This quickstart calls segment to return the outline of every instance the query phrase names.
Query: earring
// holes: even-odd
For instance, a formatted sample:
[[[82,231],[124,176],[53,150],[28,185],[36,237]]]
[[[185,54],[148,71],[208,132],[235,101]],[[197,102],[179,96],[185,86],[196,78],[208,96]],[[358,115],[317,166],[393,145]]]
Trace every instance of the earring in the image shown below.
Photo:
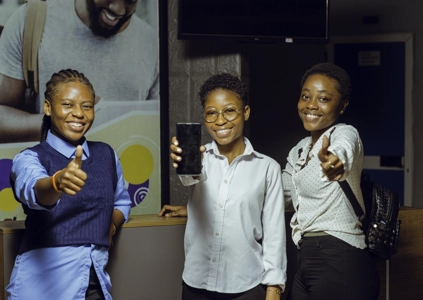
[[[343,109],[341,112],[340,110],[340,114],[343,114],[344,113]]]

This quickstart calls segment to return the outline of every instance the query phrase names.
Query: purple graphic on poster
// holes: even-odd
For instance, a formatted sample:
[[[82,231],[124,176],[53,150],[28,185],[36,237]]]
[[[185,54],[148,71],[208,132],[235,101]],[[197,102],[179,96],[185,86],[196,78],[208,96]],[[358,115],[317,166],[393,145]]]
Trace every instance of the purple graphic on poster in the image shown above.
[[[148,193],[149,189],[149,180],[148,180],[144,182],[144,183],[136,185],[132,184],[129,184],[127,189],[131,199],[131,207],[134,207],[140,204],[145,198]]]
[[[11,187],[9,179],[12,166],[12,160],[10,159],[0,159],[0,191],[6,188],[10,188]]]

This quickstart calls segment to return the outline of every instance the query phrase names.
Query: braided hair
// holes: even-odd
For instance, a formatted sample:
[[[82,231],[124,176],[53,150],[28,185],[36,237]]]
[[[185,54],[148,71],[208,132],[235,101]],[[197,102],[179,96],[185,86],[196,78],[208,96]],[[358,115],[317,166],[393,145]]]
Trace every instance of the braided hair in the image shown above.
[[[72,82],[79,82],[89,87],[92,92],[93,98],[95,98],[95,94],[94,89],[90,81],[86,78],[84,74],[72,69],[66,69],[53,74],[50,80],[46,84],[46,90],[44,94],[46,100],[47,100],[51,103],[56,95],[60,92],[61,85]],[[51,117],[44,114],[43,118],[40,133],[40,142],[45,141],[48,131],[51,127]]]
[[[244,107],[248,102],[248,91],[246,86],[239,78],[232,75],[228,73],[222,73],[215,75],[206,80],[200,88],[199,95],[203,108],[207,95],[211,92],[218,89],[222,89],[230,91],[236,94],[240,99],[243,103]]]

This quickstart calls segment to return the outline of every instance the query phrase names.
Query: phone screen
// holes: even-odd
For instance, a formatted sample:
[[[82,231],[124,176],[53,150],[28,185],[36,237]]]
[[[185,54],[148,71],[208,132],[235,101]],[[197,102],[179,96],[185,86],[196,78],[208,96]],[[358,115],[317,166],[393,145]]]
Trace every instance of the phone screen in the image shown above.
[[[178,167],[175,172],[179,175],[200,175],[202,166],[200,149],[201,143],[201,123],[177,123],[176,134],[177,139],[182,152],[179,156],[183,159],[178,163]]]

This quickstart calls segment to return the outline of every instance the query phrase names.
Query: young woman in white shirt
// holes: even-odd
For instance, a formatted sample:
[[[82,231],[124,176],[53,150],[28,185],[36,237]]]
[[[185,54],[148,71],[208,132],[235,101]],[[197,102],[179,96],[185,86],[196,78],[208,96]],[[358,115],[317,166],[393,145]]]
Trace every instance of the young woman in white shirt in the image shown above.
[[[250,108],[247,104],[247,91],[245,86],[238,78],[227,73],[223,73],[211,77],[202,85],[199,94],[204,110],[204,124],[213,141],[203,147],[202,174],[197,178],[180,176],[184,185],[189,185],[190,193],[187,207],[165,205],[159,215],[174,216],[188,216],[185,234],[185,264],[183,274],[183,300],[223,299],[230,300],[278,300],[284,289],[286,278],[286,245],[283,190],[280,165],[274,160],[254,150],[250,142],[243,135],[244,122],[248,120],[250,115]],[[178,141],[173,137],[171,147],[175,169],[181,159],[179,155],[183,150],[178,145]]]
[[[360,178],[363,165],[363,147],[359,134],[355,128],[349,125],[338,123],[338,119],[345,111],[349,103],[351,92],[351,84],[349,76],[342,68],[330,63],[320,63],[307,70],[301,81],[301,92],[298,104],[298,112],[305,128],[311,135],[303,139],[290,151],[283,174],[283,180],[285,200],[292,203],[295,212],[291,220],[292,238],[298,249],[298,268],[288,296],[289,300],[322,299],[329,300],[333,299],[352,300],[377,299],[379,290],[379,277],[374,263],[366,247],[364,235],[360,227],[360,223],[349,201],[338,182],[347,180],[363,209],[364,205],[360,185]]]

